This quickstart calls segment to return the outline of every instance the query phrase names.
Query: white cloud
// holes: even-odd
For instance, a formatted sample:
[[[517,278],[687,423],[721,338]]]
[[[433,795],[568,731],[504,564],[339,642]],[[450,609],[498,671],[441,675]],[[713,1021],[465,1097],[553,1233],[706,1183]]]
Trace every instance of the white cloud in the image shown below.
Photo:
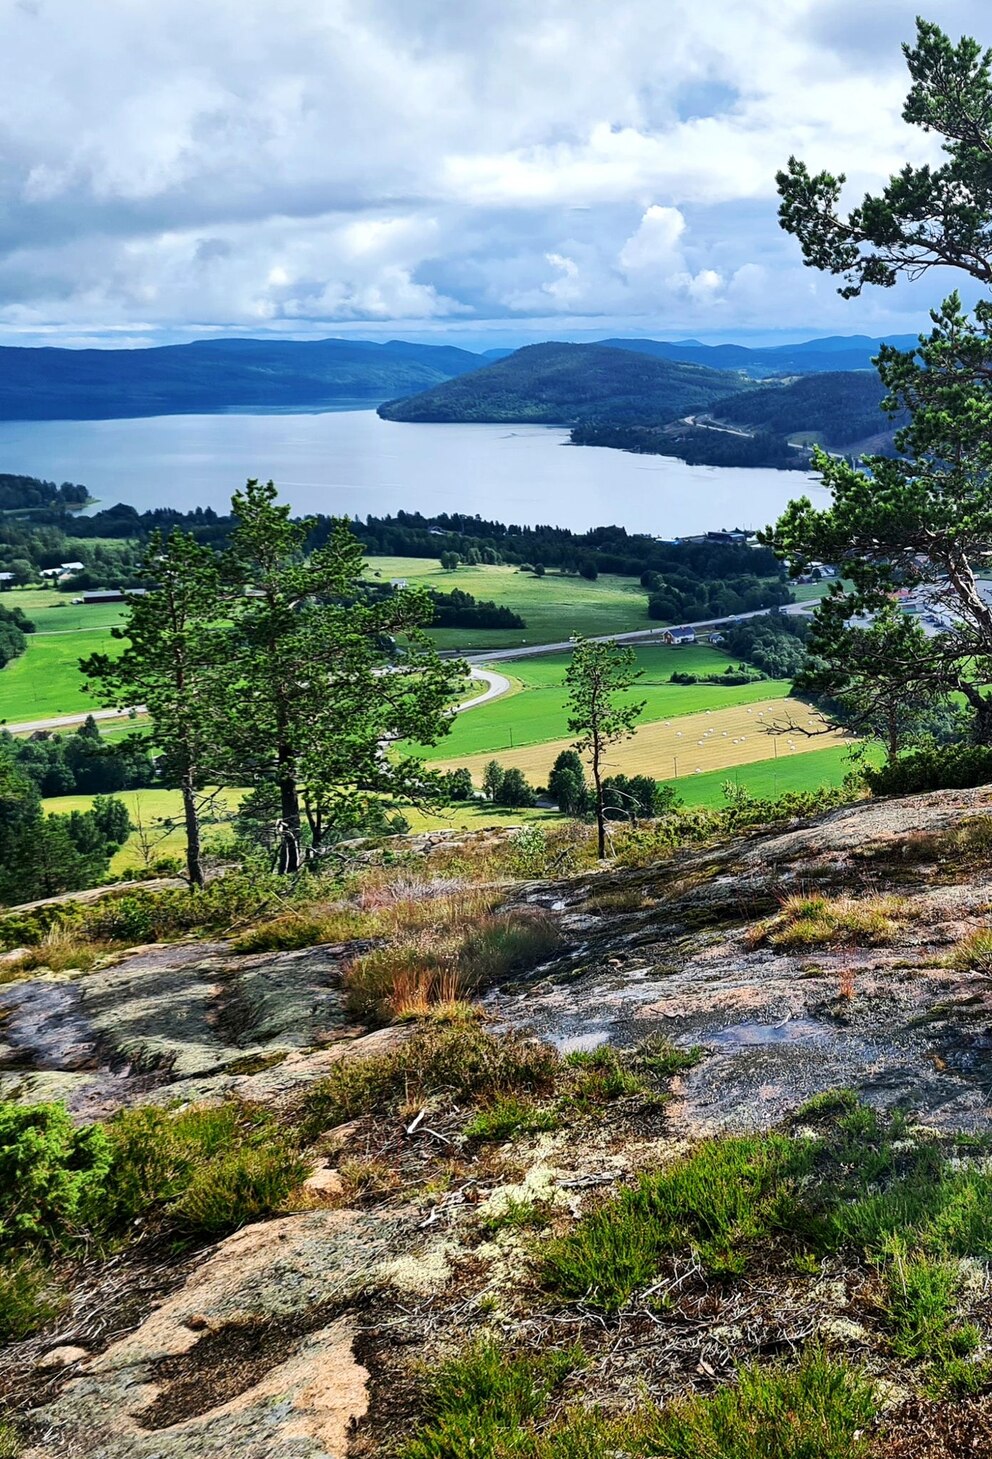
[[[77,338],[96,328],[148,331],[255,326],[304,330],[334,322],[556,317],[627,319],[648,330],[790,324],[807,329],[905,327],[905,311],[921,314],[935,291],[877,292],[854,306],[839,303],[830,283],[801,269],[797,247],[777,229],[774,172],[791,152],[847,171],[853,194],[875,185],[908,158],[935,156],[935,143],[905,127],[899,115],[907,83],[897,43],[912,30],[912,12],[899,0],[854,9],[853,0],[666,0],[616,0],[609,7],[562,0],[294,0],[163,0],[152,7],[129,0],[26,0],[0,13],[5,80],[0,107],[0,329]],[[929,16],[992,40],[979,0],[931,0]]]

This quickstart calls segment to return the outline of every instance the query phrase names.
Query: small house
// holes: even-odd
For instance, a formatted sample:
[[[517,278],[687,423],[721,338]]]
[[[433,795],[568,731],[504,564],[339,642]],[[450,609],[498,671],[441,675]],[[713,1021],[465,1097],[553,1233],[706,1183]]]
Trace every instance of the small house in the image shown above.
[[[675,646],[696,643],[696,632],[690,627],[684,626],[666,629],[663,635],[664,643]]]

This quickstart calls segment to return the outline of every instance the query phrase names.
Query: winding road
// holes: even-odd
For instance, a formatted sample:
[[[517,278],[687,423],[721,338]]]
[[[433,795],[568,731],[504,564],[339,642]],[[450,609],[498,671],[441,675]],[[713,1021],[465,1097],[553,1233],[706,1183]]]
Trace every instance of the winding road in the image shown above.
[[[28,733],[69,728],[83,724],[90,715],[97,722],[114,721],[125,722],[130,716],[130,710],[96,709],[87,712],[22,722],[8,723],[0,721],[0,727],[11,733]],[[469,664],[469,674],[472,679],[487,686],[485,691],[457,706],[454,712],[459,714],[482,705],[506,693],[511,687],[511,681],[503,675]],[[145,712],[144,707],[140,706],[133,712],[139,715]]]

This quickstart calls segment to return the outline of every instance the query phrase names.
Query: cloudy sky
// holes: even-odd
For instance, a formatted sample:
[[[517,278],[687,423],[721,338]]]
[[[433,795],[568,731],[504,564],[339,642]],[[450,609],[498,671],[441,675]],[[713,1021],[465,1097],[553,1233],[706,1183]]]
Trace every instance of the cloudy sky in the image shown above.
[[[916,329],[943,281],[936,278],[843,303],[832,281],[801,267],[797,244],[777,230],[774,173],[791,153],[847,172],[852,196],[874,186],[905,161],[933,156],[933,144],[899,120],[907,82],[898,42],[911,36],[919,0],[275,0],[0,0],[0,343],[141,344],[221,333],[435,339],[473,346],[611,335],[760,339]],[[926,16],[992,43],[992,10],[980,0],[929,0]]]

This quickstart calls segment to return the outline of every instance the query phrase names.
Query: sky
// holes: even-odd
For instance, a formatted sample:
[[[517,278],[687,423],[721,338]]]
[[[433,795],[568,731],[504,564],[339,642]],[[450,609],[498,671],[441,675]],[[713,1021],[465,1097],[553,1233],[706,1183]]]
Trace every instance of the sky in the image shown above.
[[[226,334],[417,339],[480,349],[544,340],[640,336],[774,342],[827,334],[911,332],[924,325],[927,309],[959,280],[935,276],[842,302],[833,279],[802,267],[797,243],[777,228],[774,174],[791,154],[847,174],[851,201],[906,163],[937,158],[936,143],[900,120],[908,81],[899,45],[912,36],[919,0],[336,0],[0,0],[0,343],[137,346]],[[951,33],[992,43],[992,10],[980,0],[930,0],[924,13]]]

